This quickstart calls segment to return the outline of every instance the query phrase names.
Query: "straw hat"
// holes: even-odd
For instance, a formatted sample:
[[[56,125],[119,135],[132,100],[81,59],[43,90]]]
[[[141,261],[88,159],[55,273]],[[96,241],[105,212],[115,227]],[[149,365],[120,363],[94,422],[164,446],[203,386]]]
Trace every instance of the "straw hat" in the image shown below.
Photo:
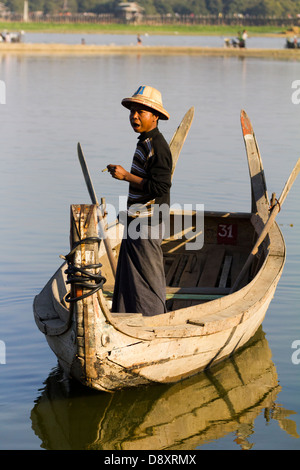
[[[142,104],[154,110],[159,112],[160,118],[164,120],[168,120],[170,116],[168,112],[163,108],[161,93],[156,89],[149,86],[140,86],[136,92],[129,98],[124,98],[121,103],[125,108],[131,109],[132,103]]]

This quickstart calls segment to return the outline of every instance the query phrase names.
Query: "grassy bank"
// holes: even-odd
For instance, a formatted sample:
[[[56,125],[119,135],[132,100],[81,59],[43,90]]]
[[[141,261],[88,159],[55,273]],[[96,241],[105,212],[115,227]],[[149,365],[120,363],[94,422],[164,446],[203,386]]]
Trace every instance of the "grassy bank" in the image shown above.
[[[23,30],[26,32],[55,33],[104,34],[146,34],[168,34],[191,35],[207,35],[230,36],[236,36],[238,30],[243,29],[243,26],[207,25],[145,25],[141,24],[137,25],[113,24],[76,23],[46,23],[0,22],[0,30],[17,31]],[[278,35],[286,33],[283,28],[268,26],[250,26],[246,28],[250,36]]]

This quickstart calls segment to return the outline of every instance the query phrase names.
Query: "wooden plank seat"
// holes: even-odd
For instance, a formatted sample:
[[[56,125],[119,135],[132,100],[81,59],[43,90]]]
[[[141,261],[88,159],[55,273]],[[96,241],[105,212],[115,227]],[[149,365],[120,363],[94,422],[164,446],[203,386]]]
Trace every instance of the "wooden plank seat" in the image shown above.
[[[181,254],[174,259],[166,274],[168,308],[173,310],[208,301],[229,293],[229,289],[226,289],[232,263],[232,256],[229,255],[225,256],[225,248],[222,246],[217,246],[213,245],[203,253],[197,252]],[[181,287],[175,292],[171,292],[170,288]],[[191,289],[188,291],[183,289]]]
[[[164,260],[166,276],[166,291],[167,307],[169,311],[179,309],[213,300],[229,294],[230,290],[246,259],[247,253],[235,251],[227,253],[224,246],[213,245],[208,247],[202,252],[187,252],[175,255],[166,254]],[[104,286],[104,294],[106,298],[111,298],[113,293],[113,286]],[[247,276],[245,276],[244,283],[247,283]]]

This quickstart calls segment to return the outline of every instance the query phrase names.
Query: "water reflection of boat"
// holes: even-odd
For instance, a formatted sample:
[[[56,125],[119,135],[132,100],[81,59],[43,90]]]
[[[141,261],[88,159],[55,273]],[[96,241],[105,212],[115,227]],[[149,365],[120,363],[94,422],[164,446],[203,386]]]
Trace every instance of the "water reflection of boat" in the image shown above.
[[[209,442],[223,437],[229,433],[234,433],[236,445],[244,449],[255,447],[254,421],[262,412],[267,421],[273,419],[277,421],[281,428],[293,436],[298,437],[294,421],[287,418],[292,412],[274,404],[280,390],[275,366],[271,360],[271,352],[261,327],[248,345],[239,351],[231,358],[198,375],[173,385],[157,385],[119,391],[113,394],[101,393],[85,388],[76,382],[60,381],[62,375],[59,368],[50,374],[45,383],[45,387],[31,412],[32,428],[41,441],[41,447],[51,450],[65,449],[69,450],[88,449],[111,450],[190,450]]]

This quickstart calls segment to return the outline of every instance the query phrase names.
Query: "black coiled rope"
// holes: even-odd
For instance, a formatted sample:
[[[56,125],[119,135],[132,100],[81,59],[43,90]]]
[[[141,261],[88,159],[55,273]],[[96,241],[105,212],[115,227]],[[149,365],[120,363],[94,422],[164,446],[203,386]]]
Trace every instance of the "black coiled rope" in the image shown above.
[[[85,298],[97,292],[98,290],[103,288],[103,284],[106,282],[106,278],[101,275],[100,269],[102,266],[102,264],[92,264],[84,266],[84,268],[80,267],[76,267],[71,261],[71,257],[79,245],[83,244],[96,243],[101,241],[101,239],[97,237],[90,237],[79,241],[75,244],[72,250],[66,256],[60,256],[68,262],[68,268],[64,271],[67,275],[67,279],[66,283],[87,289],[90,291],[80,296],[75,297],[71,297],[70,293],[66,294],[65,301],[71,303]],[[99,269],[99,271],[95,274],[88,272],[89,269]],[[81,272],[81,275],[76,275]]]

